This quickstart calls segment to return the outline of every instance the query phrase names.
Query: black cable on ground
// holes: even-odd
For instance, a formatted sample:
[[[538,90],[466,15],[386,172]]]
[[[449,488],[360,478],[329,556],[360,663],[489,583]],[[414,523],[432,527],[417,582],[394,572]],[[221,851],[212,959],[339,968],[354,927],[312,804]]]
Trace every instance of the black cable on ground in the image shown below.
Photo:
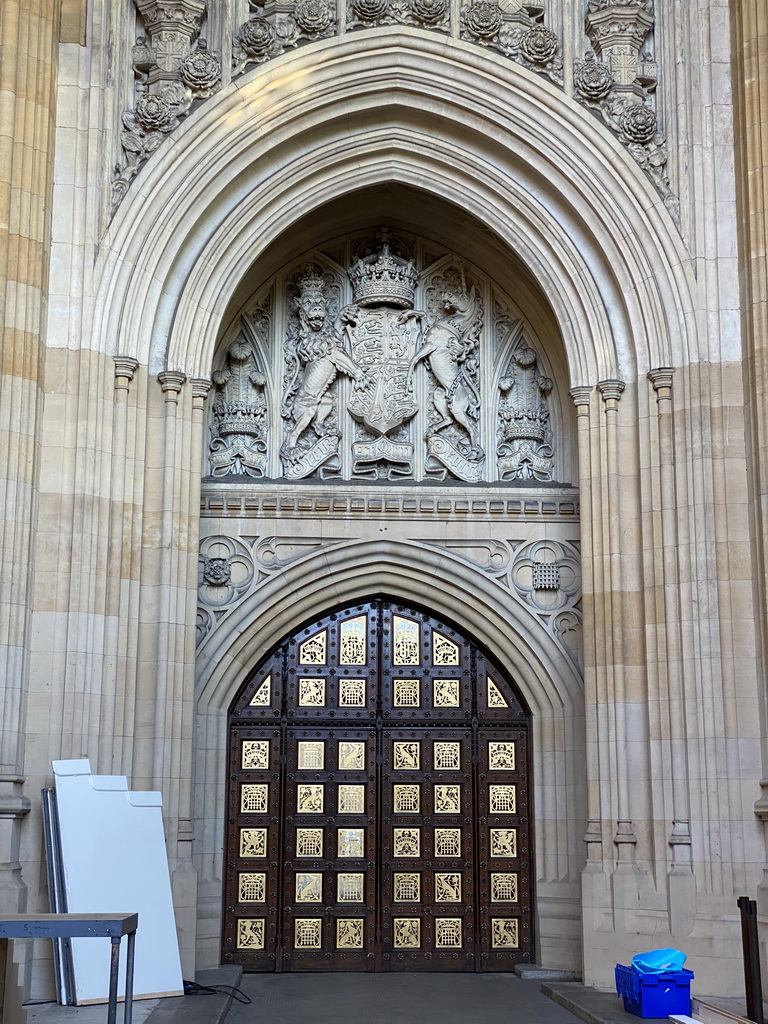
[[[183,985],[185,995],[207,995],[220,993],[228,995],[233,999],[244,1004],[251,1004],[251,999],[241,989],[235,986],[223,985],[204,986],[192,981],[184,980]]]

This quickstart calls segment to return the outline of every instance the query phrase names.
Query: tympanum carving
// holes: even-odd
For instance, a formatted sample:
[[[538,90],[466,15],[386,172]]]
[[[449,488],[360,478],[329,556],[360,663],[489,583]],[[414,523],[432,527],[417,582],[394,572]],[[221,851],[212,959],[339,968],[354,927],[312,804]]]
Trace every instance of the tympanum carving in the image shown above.
[[[554,453],[548,401],[553,385],[553,380],[539,373],[536,352],[523,342],[514,353],[506,374],[499,382],[501,396],[499,411],[497,452],[499,476],[501,480],[517,480],[550,481],[553,476]]]
[[[252,344],[240,334],[228,347],[224,367],[212,373],[215,389],[215,397],[212,409],[210,455],[211,476],[219,478],[233,476],[264,477],[267,463],[267,404],[264,391],[267,378],[258,370]]]

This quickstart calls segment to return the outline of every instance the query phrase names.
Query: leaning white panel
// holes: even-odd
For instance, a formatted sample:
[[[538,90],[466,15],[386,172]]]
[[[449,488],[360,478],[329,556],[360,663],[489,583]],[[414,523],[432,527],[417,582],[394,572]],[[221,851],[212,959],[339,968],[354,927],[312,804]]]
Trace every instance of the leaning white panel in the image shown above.
[[[61,839],[67,906],[69,913],[139,913],[139,925],[136,937],[134,996],[182,995],[183,987],[162,818],[160,792],[130,792],[125,776],[92,776],[88,759],[53,761]],[[107,1000],[111,944],[109,939],[72,939],[72,956],[76,1003],[80,1004]],[[126,943],[122,943],[120,993],[124,993]]]

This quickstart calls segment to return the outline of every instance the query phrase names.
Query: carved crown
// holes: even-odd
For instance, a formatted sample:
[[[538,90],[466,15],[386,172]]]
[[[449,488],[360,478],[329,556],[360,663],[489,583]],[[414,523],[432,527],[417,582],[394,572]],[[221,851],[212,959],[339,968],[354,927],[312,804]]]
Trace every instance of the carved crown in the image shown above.
[[[417,273],[412,260],[407,260],[392,253],[388,239],[388,232],[382,231],[383,240],[380,251],[358,259],[348,272],[353,288],[354,303],[363,306],[387,305],[399,308],[411,308],[414,303],[414,295],[417,278]]]

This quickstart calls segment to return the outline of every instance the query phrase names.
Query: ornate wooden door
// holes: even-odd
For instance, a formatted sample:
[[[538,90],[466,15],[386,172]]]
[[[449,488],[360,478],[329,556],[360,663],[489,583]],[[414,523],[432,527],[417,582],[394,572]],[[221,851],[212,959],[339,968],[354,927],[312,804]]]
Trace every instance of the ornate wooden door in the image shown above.
[[[228,815],[225,893],[224,959],[255,971],[308,970],[506,971],[531,957],[533,946],[527,716],[511,685],[479,649],[457,631],[420,612],[381,600],[337,611],[286,641],[248,680],[230,715]]]

